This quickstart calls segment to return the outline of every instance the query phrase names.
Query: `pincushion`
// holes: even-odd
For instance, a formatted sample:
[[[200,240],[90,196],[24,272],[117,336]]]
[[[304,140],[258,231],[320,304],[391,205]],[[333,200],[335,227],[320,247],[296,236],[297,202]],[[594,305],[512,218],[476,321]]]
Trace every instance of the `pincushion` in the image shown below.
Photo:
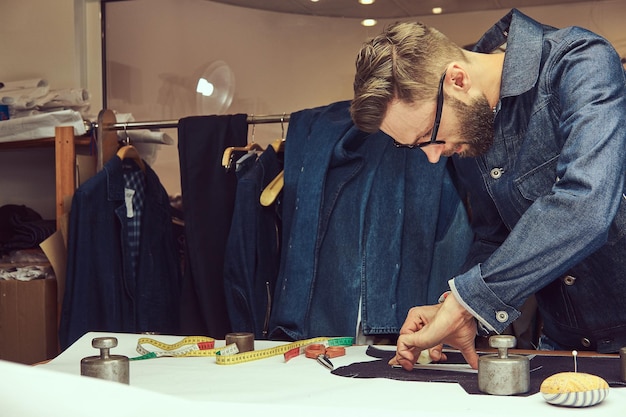
[[[609,390],[609,384],[602,378],[592,374],[573,372],[561,372],[553,375],[545,379],[540,386],[540,391],[547,402],[551,404],[570,407],[585,407],[597,404],[604,400],[608,394]]]

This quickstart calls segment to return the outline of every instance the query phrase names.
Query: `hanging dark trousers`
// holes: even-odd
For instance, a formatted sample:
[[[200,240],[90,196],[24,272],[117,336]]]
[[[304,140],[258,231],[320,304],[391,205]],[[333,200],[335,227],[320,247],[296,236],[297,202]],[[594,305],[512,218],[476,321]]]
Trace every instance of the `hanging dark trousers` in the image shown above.
[[[230,330],[230,325],[225,302],[223,276],[225,248],[232,217],[236,187],[236,177],[234,171],[226,172],[221,163],[224,149],[231,146],[244,146],[247,141],[247,114],[217,116],[197,116],[180,119],[178,126],[178,146],[180,162],[182,198],[184,215],[186,248],[181,301],[181,332],[190,335],[203,335],[223,339]]]

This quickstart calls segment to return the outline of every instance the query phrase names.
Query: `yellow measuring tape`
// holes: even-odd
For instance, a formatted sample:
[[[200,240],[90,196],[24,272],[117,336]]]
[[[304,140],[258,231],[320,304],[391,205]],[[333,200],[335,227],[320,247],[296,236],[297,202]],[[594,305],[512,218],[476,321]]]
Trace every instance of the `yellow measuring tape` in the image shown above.
[[[214,347],[215,339],[202,336],[189,336],[173,344],[169,344],[145,337],[139,338],[137,345],[137,351],[141,356],[129,359],[136,360],[163,357],[215,356],[217,364],[228,365],[242,363],[284,354],[286,360],[303,353],[303,348],[310,344],[319,343],[328,346],[351,346],[353,342],[353,337],[340,337],[336,338],[320,337],[297,341],[269,348],[239,353],[235,343],[218,348]],[[150,351],[143,345],[151,345],[159,349]]]
[[[189,336],[173,344],[169,344],[156,340],[152,338],[144,337],[139,338],[136,349],[141,356],[129,359],[133,360],[144,359],[169,356],[172,357],[198,356],[216,356],[216,350],[214,347],[215,339],[209,337],[199,336]],[[151,345],[159,350],[149,350],[143,345]]]

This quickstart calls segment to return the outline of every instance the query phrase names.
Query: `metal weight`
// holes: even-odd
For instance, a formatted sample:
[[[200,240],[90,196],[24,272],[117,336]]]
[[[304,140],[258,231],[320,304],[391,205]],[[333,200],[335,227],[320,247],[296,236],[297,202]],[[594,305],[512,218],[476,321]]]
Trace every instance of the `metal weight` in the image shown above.
[[[489,342],[490,346],[498,349],[498,353],[485,355],[479,357],[478,368],[478,384],[480,391],[490,394],[497,395],[514,395],[528,392],[530,385],[530,361],[526,356],[518,355],[508,355],[508,348],[514,348],[516,344],[516,337],[509,335],[497,335],[490,337]]]
[[[110,349],[117,346],[118,342],[117,338],[113,337],[100,337],[92,339],[92,346],[100,350],[100,356],[94,356],[86,357],[81,360],[81,375],[86,376],[129,384],[129,361],[128,357],[121,355],[110,355]]]
[[[248,352],[254,350],[254,334],[246,332],[235,332],[231,333],[227,333],[225,336],[225,344],[227,345],[235,343],[238,349],[239,353]]]

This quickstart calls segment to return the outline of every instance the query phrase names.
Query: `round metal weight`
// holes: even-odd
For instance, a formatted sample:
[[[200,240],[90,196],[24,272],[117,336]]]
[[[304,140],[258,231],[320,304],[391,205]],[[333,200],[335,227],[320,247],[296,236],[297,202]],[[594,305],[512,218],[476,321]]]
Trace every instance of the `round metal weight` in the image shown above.
[[[498,354],[492,354],[484,355],[479,358],[478,369],[478,380],[479,390],[486,393],[494,395],[514,395],[528,392],[530,385],[530,362],[527,357],[520,355],[508,355],[508,349],[515,346],[516,340],[514,336],[504,335],[490,336],[490,346],[498,349]]]
[[[117,346],[118,342],[115,337],[101,337],[92,339],[92,346],[100,350],[100,356],[94,356],[86,357],[81,360],[81,375],[86,376],[129,384],[129,361],[128,357],[121,355],[110,355],[110,349]]]
[[[225,344],[227,345],[235,343],[240,354],[241,353],[255,350],[254,349],[254,334],[245,332],[233,332],[225,335]]]

